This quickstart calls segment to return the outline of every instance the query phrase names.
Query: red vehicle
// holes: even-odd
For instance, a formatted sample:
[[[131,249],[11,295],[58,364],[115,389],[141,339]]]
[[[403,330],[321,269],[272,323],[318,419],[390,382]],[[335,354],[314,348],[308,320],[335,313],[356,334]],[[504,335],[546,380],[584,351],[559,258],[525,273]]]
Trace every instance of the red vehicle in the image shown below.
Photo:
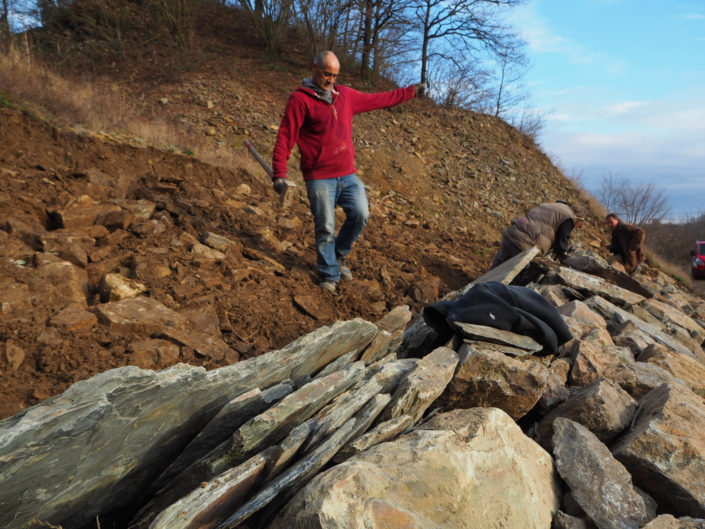
[[[695,278],[705,278],[705,241],[696,241],[695,250],[691,250],[692,262],[692,276]]]

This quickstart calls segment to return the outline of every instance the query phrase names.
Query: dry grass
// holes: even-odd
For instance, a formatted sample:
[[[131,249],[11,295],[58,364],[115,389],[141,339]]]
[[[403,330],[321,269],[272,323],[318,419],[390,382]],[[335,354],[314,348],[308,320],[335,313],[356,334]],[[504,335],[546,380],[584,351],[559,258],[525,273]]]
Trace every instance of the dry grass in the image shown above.
[[[160,149],[173,150],[192,155],[205,162],[223,167],[242,167],[256,171],[261,171],[242,150],[217,144],[199,132],[183,124],[162,119],[140,116],[129,103],[129,97],[121,93],[121,88],[116,84],[98,80],[72,79],[58,74],[40,64],[25,50],[11,45],[8,50],[0,53],[0,99],[8,104],[32,111],[58,126],[77,126],[89,131],[100,132],[123,141],[152,145]]]

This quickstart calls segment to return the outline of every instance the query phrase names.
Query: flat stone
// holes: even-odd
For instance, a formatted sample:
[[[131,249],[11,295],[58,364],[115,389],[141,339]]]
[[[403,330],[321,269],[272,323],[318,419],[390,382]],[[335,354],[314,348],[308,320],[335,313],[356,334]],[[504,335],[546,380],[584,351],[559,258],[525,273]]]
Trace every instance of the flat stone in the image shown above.
[[[199,242],[194,242],[191,246],[190,251],[193,257],[198,260],[207,261],[220,261],[225,259],[225,255],[222,251],[215,250]]]
[[[178,362],[180,355],[180,347],[172,342],[160,339],[146,339],[133,342],[127,347],[131,354],[130,359],[130,365],[134,365],[146,369],[154,369],[161,365],[162,366],[172,365]]]
[[[202,302],[179,310],[179,313],[187,318],[193,328],[201,332],[215,336],[221,336],[221,327],[217,312],[212,302]]]
[[[641,306],[661,321],[665,323],[673,323],[685,329],[697,342],[702,343],[705,339],[705,328],[701,327],[698,323],[678,309],[666,303],[653,299],[649,299],[641,303]]]
[[[312,418],[296,427],[292,429],[285,439],[276,447],[275,457],[266,477],[264,478],[263,483],[268,483],[281,474],[292,463],[304,444],[310,437],[314,431],[317,423],[316,419]]]
[[[95,243],[95,239],[87,236],[77,236],[65,233],[49,232],[40,237],[43,251],[57,256],[64,260],[81,267],[85,268],[88,262],[88,257],[85,249],[93,247]]]
[[[408,305],[402,305],[396,307],[375,323],[380,330],[383,330],[393,334],[398,331],[403,331],[408,324],[412,316],[411,310]]]
[[[576,340],[573,345],[571,353],[572,359],[572,368],[569,380],[571,385],[583,387],[588,386],[600,378],[604,377],[617,383],[627,391],[631,391],[635,384],[635,376],[629,367],[634,361],[628,349],[614,346],[603,346],[580,340]]]
[[[280,442],[294,426],[308,419],[335,397],[359,380],[363,374],[364,366],[360,361],[332,374],[326,377],[314,380],[286,397],[282,401],[246,422],[234,433],[229,441],[228,453],[224,454],[219,465],[228,468],[241,462],[251,455],[267,446]]]
[[[558,312],[563,316],[569,316],[582,323],[599,327],[606,328],[607,324],[604,318],[599,314],[593,310],[584,303],[578,300],[574,300],[558,307]]]
[[[638,529],[646,514],[644,501],[634,488],[630,474],[612,455],[607,447],[599,441],[595,435],[582,425],[563,417],[559,417],[554,421],[553,448],[557,471],[569,486],[574,498],[583,510],[600,529]]]
[[[287,379],[298,379],[315,373],[336,358],[352,350],[362,351],[378,332],[375,324],[355,319],[318,329],[296,340],[284,348],[211,371],[182,364],[157,372],[128,367],[111,370],[75,384],[62,394],[44,401],[0,422],[0,527],[22,527],[40,514],[42,519],[64,527],[85,527],[95,523],[96,516],[120,508],[132,509],[157,477],[228,401],[254,388],[270,386]]]
[[[544,347],[530,337],[491,327],[480,325],[454,322],[455,327],[458,329],[463,337],[472,340],[478,339],[494,343],[506,345],[524,350],[530,352],[540,352]]]
[[[86,309],[84,305],[79,304],[77,305],[71,305],[63,309],[53,317],[51,318],[50,323],[53,326],[65,330],[75,332],[83,332],[90,331],[98,322],[97,317]]]
[[[247,421],[279,402],[294,390],[291,381],[284,381],[262,391],[257,387],[238,396],[226,403],[220,410],[185,448],[181,453],[162,474],[155,483],[154,488],[160,488],[166,486],[168,482],[199,459],[205,456],[223,442],[228,440],[233,433]]]
[[[128,200],[119,202],[122,207],[132,213],[136,221],[146,221],[151,219],[156,209],[156,205],[151,201],[144,199],[138,200]]]
[[[81,268],[67,261],[59,261],[41,265],[38,269],[38,273],[40,277],[52,286],[58,296],[64,299],[67,305],[73,303],[79,304],[83,306],[87,306],[88,278],[86,272]]]
[[[316,415],[316,427],[303,449],[307,451],[319,443],[328,435],[343,424],[368,402],[379,394],[387,393],[397,387],[401,379],[417,368],[417,363],[410,360],[399,360],[386,363],[376,374],[366,381],[340,395]]]
[[[609,264],[604,260],[595,255],[572,255],[565,259],[562,263],[580,271],[600,277],[622,288],[629,290],[647,298],[651,298],[653,294],[638,281],[622,270],[621,271]]]
[[[275,450],[271,448],[254,456],[247,461],[236,467],[225,472],[214,479],[202,485],[161,512],[149,525],[149,529],[187,529],[195,527],[213,527],[218,523],[224,520],[242,501],[265,470]]]
[[[96,216],[95,223],[96,224],[105,226],[111,233],[118,230],[126,230],[135,222],[135,217],[133,213],[118,206],[117,208],[110,209],[102,211]]]
[[[201,241],[208,246],[214,249],[219,251],[224,252],[230,247],[236,247],[241,246],[241,243],[232,240],[224,236],[220,235],[210,232],[205,232],[201,238]]]
[[[96,223],[96,219],[101,215],[105,216],[109,213],[114,212],[118,213],[123,210],[120,206],[113,204],[102,204],[93,201],[84,194],[67,207],[49,210],[50,216],[58,227],[73,230],[82,228],[86,228]]]
[[[277,496],[286,495],[300,488],[320,470],[350,438],[359,433],[357,426],[357,420],[353,418],[348,421],[312,452],[282,474],[229,517],[220,525],[218,529],[232,529],[238,526],[245,520],[271,503]]]
[[[600,278],[595,276],[565,267],[558,267],[550,272],[547,276],[547,280],[560,282],[578,290],[588,292],[595,295],[599,295],[623,306],[628,306],[639,303],[645,299],[642,295],[633,292],[619,287]]]
[[[380,418],[382,422],[403,415],[411,415],[415,422],[419,420],[430,406],[444,391],[452,378],[459,359],[457,353],[450,348],[440,347],[419,360],[415,367],[397,387],[392,396],[392,400]]]
[[[398,330],[393,333],[381,328],[379,333],[361,356],[361,360],[368,365],[396,352],[401,345],[403,337],[403,330]]]
[[[655,339],[643,331],[639,329],[633,321],[625,321],[619,328],[613,331],[613,338],[615,345],[621,346],[629,348],[635,358],[638,358],[642,351],[651,345],[656,343]]]
[[[666,383],[673,383],[686,385],[684,381],[676,378],[670,373],[658,365],[638,361],[628,366],[630,370],[634,373],[635,379],[635,385],[631,394],[635,399],[639,400],[651,391]]]
[[[460,360],[455,374],[439,401],[440,405],[445,409],[480,407],[497,407],[509,414],[513,419],[518,419],[530,411],[539,400],[548,381],[548,369],[539,363],[530,359],[524,360],[516,359],[498,352],[484,349],[477,345],[463,344],[459,350]]]
[[[586,301],[586,304],[601,314],[607,319],[614,321],[617,325],[621,325],[627,321],[631,321],[641,330],[658,342],[678,352],[686,354],[695,358],[696,356],[692,351],[679,342],[653,326],[646,323],[641,319],[609,302],[599,296],[593,296]]]
[[[534,289],[541,295],[555,306],[559,307],[569,302],[569,298],[565,295],[564,288],[560,285],[549,285],[541,284]]]
[[[139,297],[97,305],[93,310],[102,324],[122,329],[127,332],[138,333],[145,335],[157,335],[166,336],[178,343],[192,348],[201,354],[218,360],[224,358],[226,354],[232,356],[233,352],[221,339],[193,329],[187,318],[168,308],[152,298],[144,297]]]
[[[404,432],[413,422],[413,418],[409,415],[402,415],[377,424],[374,428],[358,438],[345,445],[336,455],[332,460],[336,463],[340,463],[351,457],[376,445],[394,439]]]

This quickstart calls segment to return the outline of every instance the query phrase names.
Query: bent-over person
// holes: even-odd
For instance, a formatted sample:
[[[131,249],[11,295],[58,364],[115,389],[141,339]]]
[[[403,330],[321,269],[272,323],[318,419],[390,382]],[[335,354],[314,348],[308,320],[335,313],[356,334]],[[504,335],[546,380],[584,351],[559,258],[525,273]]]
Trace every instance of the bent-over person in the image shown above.
[[[544,256],[552,249],[558,259],[564,259],[571,246],[569,238],[573,229],[580,226],[582,219],[576,214],[574,206],[564,201],[542,204],[528,211],[525,216],[514,220],[511,226],[504,231],[498,252],[490,268],[494,268],[505,261],[536,245]]]
[[[615,257],[608,261],[613,262],[617,257],[622,263],[626,271],[630,273],[638,272],[645,257],[645,253],[643,247],[645,236],[645,231],[635,225],[624,222],[614,213],[611,213],[606,216],[606,223],[611,232],[611,243],[608,249]]]

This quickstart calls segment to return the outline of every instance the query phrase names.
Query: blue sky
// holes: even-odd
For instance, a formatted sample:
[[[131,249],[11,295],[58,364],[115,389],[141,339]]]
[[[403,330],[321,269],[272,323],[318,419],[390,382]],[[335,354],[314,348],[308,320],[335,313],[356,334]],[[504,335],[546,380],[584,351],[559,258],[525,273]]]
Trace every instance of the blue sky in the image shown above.
[[[688,215],[705,213],[705,1],[629,0],[529,0],[514,11],[511,22],[528,45],[527,53],[532,65],[525,78],[534,107],[547,112],[546,125],[539,139],[543,148],[569,176],[578,176],[584,188],[594,191],[608,172],[636,183],[653,183],[666,189],[674,218],[680,219]]]

